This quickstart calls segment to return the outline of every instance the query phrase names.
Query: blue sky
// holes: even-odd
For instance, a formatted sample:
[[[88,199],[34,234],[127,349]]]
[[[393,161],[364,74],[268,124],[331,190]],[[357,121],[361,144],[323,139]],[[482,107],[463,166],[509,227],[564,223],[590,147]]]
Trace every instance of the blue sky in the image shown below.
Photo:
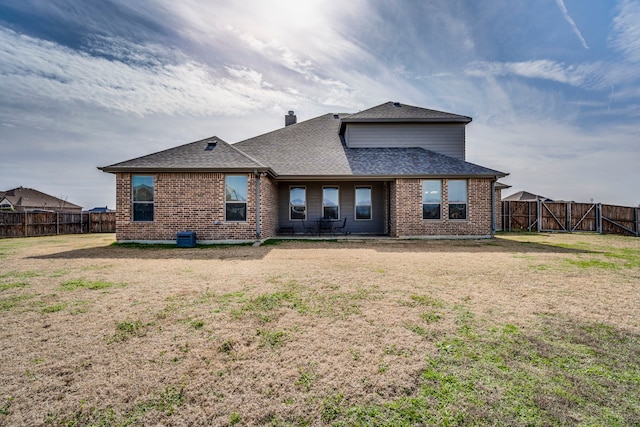
[[[523,189],[555,199],[640,205],[640,1],[562,0],[515,1],[511,0],[301,1],[156,1],[102,0],[64,1],[0,0],[0,140],[1,146],[0,191],[20,186],[35,188],[88,208],[115,204],[115,177],[95,168],[215,135],[231,143],[282,127],[287,110],[295,110],[299,122],[329,112],[355,112],[390,100],[470,116],[474,119],[467,127],[467,161],[510,173],[502,182],[512,186],[504,196]]]

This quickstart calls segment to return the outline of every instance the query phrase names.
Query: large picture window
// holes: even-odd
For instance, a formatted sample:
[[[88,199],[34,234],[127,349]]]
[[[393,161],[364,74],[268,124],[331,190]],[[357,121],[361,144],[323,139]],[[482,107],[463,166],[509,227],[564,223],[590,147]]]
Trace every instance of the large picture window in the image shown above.
[[[467,180],[449,180],[448,185],[449,218],[450,219],[458,219],[460,220],[467,219]]]
[[[422,183],[422,201],[423,219],[441,219],[442,191],[442,187],[441,180],[424,180]]]
[[[323,187],[323,218],[330,219],[339,219],[340,215],[339,208],[339,191],[338,187]]]
[[[227,175],[225,178],[225,217],[226,221],[247,221],[247,175]]]
[[[144,176],[132,176],[132,220],[136,222],[150,222],[154,220],[154,177],[146,175]]]
[[[371,187],[355,187],[355,220],[372,220],[372,206]]]
[[[290,210],[290,220],[306,220],[306,187],[290,187]]]

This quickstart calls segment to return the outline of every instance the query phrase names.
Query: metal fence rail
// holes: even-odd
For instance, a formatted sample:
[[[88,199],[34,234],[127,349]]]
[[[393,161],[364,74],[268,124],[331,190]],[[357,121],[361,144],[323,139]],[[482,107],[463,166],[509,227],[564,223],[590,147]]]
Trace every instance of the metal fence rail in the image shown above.
[[[602,234],[619,234],[639,237],[639,208],[610,205],[598,203],[553,202],[539,201],[502,201],[503,230],[508,231],[517,231],[522,230],[544,232],[596,232]]]
[[[110,233],[115,232],[115,212],[86,212],[82,213],[64,212],[0,212],[0,238],[25,237],[67,234],[98,233]]]

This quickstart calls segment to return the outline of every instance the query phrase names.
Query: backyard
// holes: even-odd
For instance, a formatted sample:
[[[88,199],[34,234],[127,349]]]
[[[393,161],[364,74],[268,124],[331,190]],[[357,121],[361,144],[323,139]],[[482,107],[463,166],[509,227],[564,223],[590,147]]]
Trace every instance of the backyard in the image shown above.
[[[116,244],[113,233],[0,240],[0,425],[89,426],[170,425],[334,425],[338,426],[367,425],[640,425],[640,238],[607,235],[506,233],[489,240],[374,240],[269,242],[261,246],[216,246],[189,248]]]

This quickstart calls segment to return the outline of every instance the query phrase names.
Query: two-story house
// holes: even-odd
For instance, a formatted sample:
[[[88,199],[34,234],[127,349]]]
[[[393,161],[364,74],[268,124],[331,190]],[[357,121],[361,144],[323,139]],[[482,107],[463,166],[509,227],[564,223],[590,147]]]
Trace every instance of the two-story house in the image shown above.
[[[118,241],[173,241],[179,231],[195,231],[199,242],[256,240],[287,234],[343,233],[353,235],[381,235],[395,237],[492,237],[495,230],[496,180],[508,174],[470,163],[465,160],[465,126],[472,121],[471,117],[390,102],[353,114],[326,114],[297,124],[293,111],[286,115],[284,128],[230,145],[217,136],[101,168],[116,175],[117,218],[116,227]]]

